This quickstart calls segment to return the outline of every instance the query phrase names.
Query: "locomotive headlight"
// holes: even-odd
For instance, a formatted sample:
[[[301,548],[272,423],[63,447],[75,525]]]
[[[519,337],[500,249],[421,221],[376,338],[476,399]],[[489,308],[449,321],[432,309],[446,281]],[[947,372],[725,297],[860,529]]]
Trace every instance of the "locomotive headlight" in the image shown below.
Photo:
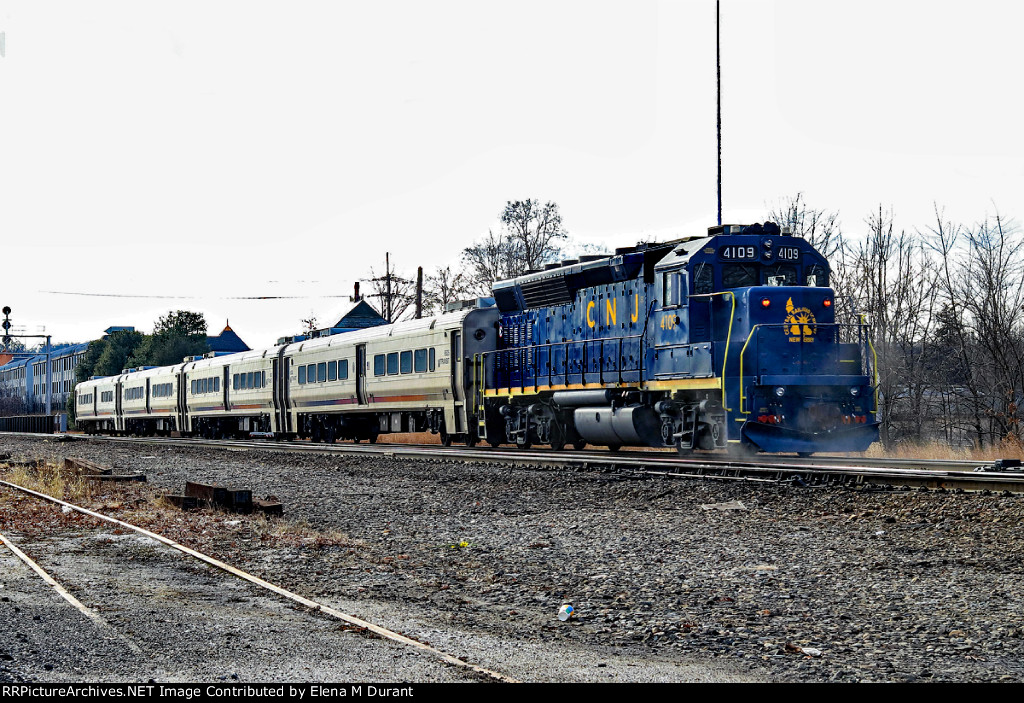
[[[776,396],[781,398],[785,395],[786,389],[781,386],[774,388],[774,392]]]
[[[858,387],[852,387],[849,389],[851,396],[856,397],[860,395],[861,389]]]
[[[763,298],[761,301],[761,305],[764,309],[770,307],[771,301],[767,298]]]
[[[824,307],[828,308],[832,306],[832,299],[828,298],[825,298],[822,303]]]

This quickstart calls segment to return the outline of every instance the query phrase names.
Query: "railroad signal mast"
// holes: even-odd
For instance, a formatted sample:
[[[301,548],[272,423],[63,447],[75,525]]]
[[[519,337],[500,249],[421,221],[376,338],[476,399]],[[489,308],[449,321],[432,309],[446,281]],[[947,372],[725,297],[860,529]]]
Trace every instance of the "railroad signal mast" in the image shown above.
[[[51,357],[51,335],[10,334],[11,326],[10,315],[12,310],[9,306],[5,306],[1,309],[5,319],[0,324],[4,330],[2,339],[4,352],[7,352],[12,338],[24,339],[29,338],[45,339],[44,351],[45,357],[45,409],[46,415],[52,415],[52,380]],[[27,355],[24,353],[16,352],[15,355]]]

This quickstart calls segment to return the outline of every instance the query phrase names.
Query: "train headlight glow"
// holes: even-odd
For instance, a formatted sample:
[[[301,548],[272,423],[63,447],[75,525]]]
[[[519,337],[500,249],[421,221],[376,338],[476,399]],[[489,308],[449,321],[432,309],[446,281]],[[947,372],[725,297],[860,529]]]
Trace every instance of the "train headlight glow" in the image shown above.
[[[832,299],[828,298],[827,298],[823,300],[823,306],[827,308],[832,306]]]
[[[764,309],[770,307],[771,301],[767,298],[763,298],[761,301],[761,305]]]
[[[777,397],[782,397],[785,395],[786,389],[781,386],[774,388],[774,392]]]

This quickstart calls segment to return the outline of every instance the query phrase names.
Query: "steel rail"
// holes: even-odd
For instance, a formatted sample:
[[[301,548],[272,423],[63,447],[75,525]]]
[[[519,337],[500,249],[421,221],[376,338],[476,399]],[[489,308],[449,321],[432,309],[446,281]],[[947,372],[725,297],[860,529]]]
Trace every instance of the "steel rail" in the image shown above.
[[[114,437],[90,435],[88,440],[171,446],[271,451],[288,453],[307,452],[337,454],[500,463],[641,472],[655,469],[664,474],[684,478],[711,478],[724,475],[780,478],[808,477],[834,483],[854,481],[862,484],[869,481],[947,489],[1024,492],[1024,473],[970,471],[979,464],[975,461],[872,459],[857,457],[824,457],[808,458],[761,456],[740,459],[707,453],[684,458],[668,451],[636,451],[628,452],[532,450],[492,448],[447,447],[437,445],[369,444],[316,444],[309,442],[277,442],[265,440],[209,440],[196,438]],[[28,433],[0,433],[38,438],[54,436]]]
[[[372,632],[384,638],[433,654],[447,663],[462,667],[500,682],[519,683],[516,679],[468,662],[399,633],[301,596],[214,558],[180,544],[163,536],[145,529],[62,500],[0,479],[0,486],[5,486],[43,500],[49,501],[88,516],[132,530],[216,568],[291,600],[313,610]]]

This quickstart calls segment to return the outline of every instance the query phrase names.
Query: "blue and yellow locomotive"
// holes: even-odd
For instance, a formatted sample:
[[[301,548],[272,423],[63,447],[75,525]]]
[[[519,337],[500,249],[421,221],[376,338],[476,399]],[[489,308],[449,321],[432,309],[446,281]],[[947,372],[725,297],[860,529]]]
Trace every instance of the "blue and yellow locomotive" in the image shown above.
[[[872,347],[864,324],[837,325],[828,262],[806,241],[767,224],[712,226],[707,235],[617,250],[613,257],[582,257],[494,285],[494,295],[500,314],[497,349],[478,355],[474,362],[478,435],[494,444],[512,441],[522,448],[537,444],[585,446],[675,446],[680,452],[727,447],[737,452],[781,452],[862,451],[878,438]]]

